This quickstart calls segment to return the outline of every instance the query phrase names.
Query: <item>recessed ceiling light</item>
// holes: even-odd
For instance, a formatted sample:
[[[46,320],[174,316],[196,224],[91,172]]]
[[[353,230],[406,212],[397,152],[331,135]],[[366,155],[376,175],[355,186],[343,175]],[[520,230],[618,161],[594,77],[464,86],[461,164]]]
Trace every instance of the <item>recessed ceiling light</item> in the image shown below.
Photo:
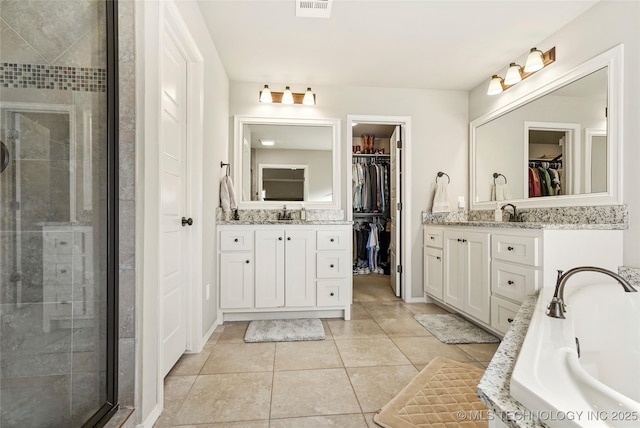
[[[272,146],[276,143],[275,142],[274,140],[262,140],[261,138],[260,142],[262,145],[267,146]]]

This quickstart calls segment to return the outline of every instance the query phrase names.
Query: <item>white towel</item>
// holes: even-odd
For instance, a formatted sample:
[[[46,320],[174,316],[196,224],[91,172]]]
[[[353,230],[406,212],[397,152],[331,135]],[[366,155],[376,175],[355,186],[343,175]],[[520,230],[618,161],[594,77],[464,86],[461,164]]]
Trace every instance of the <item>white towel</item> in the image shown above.
[[[226,212],[237,209],[237,205],[233,183],[231,179],[227,174],[221,179],[220,192],[220,205],[225,213]]]
[[[491,193],[491,201],[500,201],[513,199],[512,198],[510,191],[506,183],[501,184],[497,183],[493,185]]]
[[[433,202],[432,213],[450,212],[450,206],[449,202],[447,185],[448,183],[442,180],[436,183],[436,190]]]

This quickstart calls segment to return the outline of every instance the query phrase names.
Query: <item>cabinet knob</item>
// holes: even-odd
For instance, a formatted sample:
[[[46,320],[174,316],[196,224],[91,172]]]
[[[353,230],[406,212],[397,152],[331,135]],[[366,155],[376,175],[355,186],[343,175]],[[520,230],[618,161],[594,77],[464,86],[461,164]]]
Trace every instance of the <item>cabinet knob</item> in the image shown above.
[[[330,264],[330,268],[334,268],[334,264]]]
[[[463,240],[458,238],[457,241],[459,242],[463,242],[461,241]]]
[[[287,237],[287,240],[290,241],[291,239],[291,237]]]
[[[430,240],[435,240],[435,237],[434,236],[430,236]]]
[[[331,292],[330,295],[331,296],[333,297],[335,294],[334,292]]]
[[[336,240],[334,238],[330,238],[330,242],[334,242]]]
[[[282,237],[278,237],[278,240],[282,241],[284,239]]]
[[[462,239],[462,242],[465,243],[468,241],[466,239]]]
[[[509,280],[506,282],[510,285],[513,285],[514,283],[514,281],[510,280]]]
[[[245,263],[248,264],[250,263],[250,260],[246,260]]]
[[[235,237],[234,242],[238,242],[239,240],[240,239],[236,238]]]
[[[508,246],[507,249],[509,251],[513,251],[514,249],[514,247],[510,246]]]
[[[67,270],[66,269],[62,269],[60,272],[63,274],[67,273]]]
[[[437,256],[436,258],[439,262],[441,259],[441,257]]]
[[[512,323],[514,319],[513,318],[509,318],[507,319],[508,323]]]
[[[189,226],[193,225],[193,219],[191,218],[182,217],[181,222],[181,224],[183,227],[187,225]]]
[[[67,242],[65,241],[60,241],[60,245],[62,246],[67,245]]]

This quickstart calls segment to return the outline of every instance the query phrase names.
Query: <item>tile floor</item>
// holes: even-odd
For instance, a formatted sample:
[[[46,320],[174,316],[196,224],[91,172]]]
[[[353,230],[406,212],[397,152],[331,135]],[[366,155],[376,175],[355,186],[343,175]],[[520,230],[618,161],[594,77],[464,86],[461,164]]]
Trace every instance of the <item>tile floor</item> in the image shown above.
[[[184,427],[307,428],[326,427],[365,428],[378,426],[372,420],[374,413],[390,400],[434,357],[441,356],[485,368],[499,345],[493,344],[446,345],[440,342],[412,318],[415,313],[447,313],[443,309],[431,304],[406,304],[392,294],[388,276],[378,275],[354,276],[354,295],[351,321],[333,319],[323,320],[327,338],[323,341],[266,343],[244,343],[243,338],[248,322],[229,322],[217,328],[202,353],[184,355],[165,379],[165,395],[164,410],[155,427]]]

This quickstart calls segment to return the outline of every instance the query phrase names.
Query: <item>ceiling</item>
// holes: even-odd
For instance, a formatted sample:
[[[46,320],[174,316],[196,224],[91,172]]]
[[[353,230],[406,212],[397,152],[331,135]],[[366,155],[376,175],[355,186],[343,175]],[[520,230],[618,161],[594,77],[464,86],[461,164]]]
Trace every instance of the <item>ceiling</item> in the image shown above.
[[[512,61],[525,55],[532,46],[546,51],[552,46],[535,46],[540,42],[595,4],[596,0],[544,1],[527,1],[521,0],[497,1],[373,0],[334,0],[330,18],[295,18],[295,0],[198,0],[200,8],[230,80],[269,83],[289,83],[296,92],[314,85],[338,85],[451,90],[469,90],[488,80],[491,75],[502,70]],[[562,52],[558,51],[558,60],[562,61]]]
[[[327,126],[293,125],[247,124],[245,128],[251,131],[251,147],[257,149],[265,149],[269,150],[280,149],[315,150],[332,150],[333,142],[332,128]],[[265,146],[261,144],[260,140],[270,140],[274,141],[274,145],[270,146]]]

